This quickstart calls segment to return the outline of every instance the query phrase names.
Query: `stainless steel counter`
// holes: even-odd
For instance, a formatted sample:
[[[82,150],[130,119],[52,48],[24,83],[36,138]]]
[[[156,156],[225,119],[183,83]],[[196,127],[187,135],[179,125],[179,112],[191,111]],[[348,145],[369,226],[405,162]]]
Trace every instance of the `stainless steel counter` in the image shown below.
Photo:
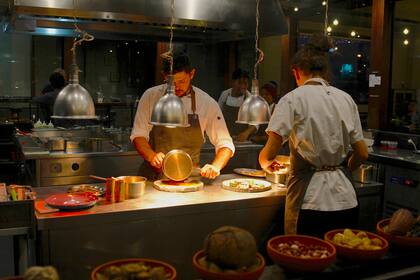
[[[404,149],[388,150],[383,149],[379,147],[373,147],[373,150],[369,154],[369,161],[378,162],[378,163],[394,165],[400,167],[413,169],[420,170],[420,154],[416,154],[411,150]]]
[[[222,175],[212,183],[205,185],[204,190],[191,193],[168,193],[155,190],[149,182],[145,195],[140,198],[112,204],[102,202],[90,209],[76,212],[62,212],[47,214],[37,214],[38,230],[38,263],[43,264],[50,264],[56,267],[60,273],[61,279],[88,279],[89,273],[95,266],[113,259],[132,257],[143,257],[154,258],[169,262],[176,267],[179,274],[178,279],[195,279],[196,275],[191,264],[193,254],[202,248],[204,239],[209,232],[223,225],[232,225],[246,228],[260,241],[283,206],[284,190],[276,187],[269,191],[258,193],[237,193],[221,189],[222,180],[238,177],[234,175]],[[46,187],[35,189],[41,198],[57,192],[65,191],[67,187]]]
[[[272,190],[259,193],[237,193],[221,189],[222,180],[241,177],[237,175],[227,174],[221,176],[212,182],[207,182],[202,191],[187,193],[168,193],[155,190],[149,181],[144,197],[112,204],[101,201],[90,209],[74,212],[59,212],[47,214],[37,214],[38,232],[38,263],[43,264],[51,264],[58,268],[62,279],[87,279],[90,271],[97,265],[113,259],[132,257],[146,257],[164,260],[175,266],[179,274],[179,279],[196,279],[197,276],[191,264],[192,255],[203,246],[204,239],[209,232],[223,225],[233,225],[247,229],[255,236],[260,246],[264,247],[265,238],[273,222],[281,217],[284,205],[285,189],[274,186]],[[382,188],[380,184],[357,185],[358,197],[375,197],[379,199]],[[68,187],[37,187],[38,197],[42,199],[54,193],[65,192]]]

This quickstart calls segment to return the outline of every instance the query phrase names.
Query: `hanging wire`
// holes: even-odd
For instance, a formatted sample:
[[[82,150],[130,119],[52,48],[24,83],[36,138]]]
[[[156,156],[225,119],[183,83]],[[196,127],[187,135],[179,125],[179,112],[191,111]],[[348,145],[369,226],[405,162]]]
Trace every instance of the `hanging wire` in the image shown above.
[[[170,64],[170,73],[168,74],[172,75],[173,73],[173,27],[175,19],[174,15],[175,9],[175,4],[174,6],[175,0],[171,0],[171,20],[170,27],[169,46],[169,50],[161,55],[162,58],[165,59],[169,60]]]
[[[328,30],[327,32],[328,26],[328,12],[329,4],[329,0],[326,0],[325,11],[324,26],[324,35],[327,36],[328,34]]]
[[[255,41],[256,61],[255,65],[254,66],[254,78],[256,81],[257,77],[257,70],[258,66],[264,59],[264,52],[258,47],[259,37],[259,6],[260,0],[256,0],[256,26]]]
[[[85,31],[82,30],[78,27],[77,22],[76,12],[77,8],[77,0],[73,0],[73,14],[75,33],[77,34],[75,38],[74,37],[73,45],[71,49],[71,50],[73,54],[73,63],[75,64],[76,55],[75,54],[76,50],[76,46],[81,45],[82,42],[85,41],[92,41],[94,40],[94,36]],[[79,37],[79,39],[76,38]]]

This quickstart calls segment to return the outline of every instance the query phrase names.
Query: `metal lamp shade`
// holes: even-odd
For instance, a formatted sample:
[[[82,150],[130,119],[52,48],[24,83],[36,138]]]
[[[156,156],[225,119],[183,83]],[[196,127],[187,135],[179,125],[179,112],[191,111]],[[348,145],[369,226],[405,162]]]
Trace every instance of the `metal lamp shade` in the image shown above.
[[[266,124],[269,122],[271,115],[270,107],[266,100],[258,94],[258,82],[255,80],[253,80],[252,93],[249,97],[247,97],[239,109],[237,123],[247,124],[254,125]]]
[[[54,105],[52,118],[61,119],[97,119],[97,116],[95,116],[95,107],[92,98],[87,90],[77,83],[70,83],[61,90],[56,99]]]
[[[154,107],[151,115],[150,124],[159,126],[174,127],[189,127],[188,116],[183,103],[181,99],[174,94],[175,91],[173,81],[173,77],[169,77],[168,86],[166,93],[157,102]]]

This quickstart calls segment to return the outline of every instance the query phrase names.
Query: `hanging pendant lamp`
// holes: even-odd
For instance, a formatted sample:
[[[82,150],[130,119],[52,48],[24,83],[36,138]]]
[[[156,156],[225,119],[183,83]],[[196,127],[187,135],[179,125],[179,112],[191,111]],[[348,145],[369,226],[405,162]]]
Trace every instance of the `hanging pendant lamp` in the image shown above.
[[[270,121],[271,114],[269,105],[265,99],[259,95],[259,89],[258,80],[253,79],[252,82],[251,95],[245,99],[239,110],[238,115],[237,123],[255,125],[266,124]]]
[[[259,24],[259,1],[261,0],[256,0],[256,27],[255,44],[255,48],[257,56],[257,60],[254,66],[254,79],[252,80],[251,95],[245,99],[239,109],[237,123],[255,125],[266,124],[270,121],[271,113],[269,105],[265,99],[259,95],[259,88],[257,76],[257,70],[258,64],[262,62],[264,58],[264,54],[261,49],[258,48]]]
[[[182,99],[175,95],[174,75],[169,75],[168,78],[167,88],[165,93],[158,101],[154,106],[151,116],[150,124],[159,126],[174,127],[187,127],[189,126],[187,114]]]
[[[171,20],[169,44],[169,52],[162,54],[163,58],[169,60],[170,66],[170,72],[168,76],[167,83],[167,87],[165,93],[158,101],[154,106],[152,111],[151,118],[149,122],[150,124],[158,126],[173,127],[189,127],[188,116],[183,103],[181,99],[175,93],[175,88],[173,72],[173,47],[172,43],[173,35],[174,13],[174,0],[171,0]]]
[[[99,118],[95,115],[95,108],[93,100],[91,96],[87,90],[79,84],[79,73],[80,71],[76,63],[75,58],[75,51],[73,51],[73,62],[70,67],[69,80],[69,84],[62,89],[59,93],[54,103],[53,110],[53,114],[52,118],[57,119],[95,119]]]

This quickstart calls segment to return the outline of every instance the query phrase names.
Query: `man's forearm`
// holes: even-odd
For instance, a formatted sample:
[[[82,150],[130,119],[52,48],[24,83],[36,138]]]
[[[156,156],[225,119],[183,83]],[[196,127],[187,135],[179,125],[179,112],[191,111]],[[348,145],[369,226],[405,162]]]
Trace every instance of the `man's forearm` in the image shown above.
[[[229,148],[223,147],[224,148],[220,148],[217,152],[215,158],[212,163],[212,165],[213,165],[220,169],[220,170],[224,168],[232,156],[233,154],[231,150]]]
[[[146,138],[142,137],[136,137],[133,142],[133,144],[138,153],[147,161],[149,162],[152,161],[152,160],[156,153],[152,148]]]

